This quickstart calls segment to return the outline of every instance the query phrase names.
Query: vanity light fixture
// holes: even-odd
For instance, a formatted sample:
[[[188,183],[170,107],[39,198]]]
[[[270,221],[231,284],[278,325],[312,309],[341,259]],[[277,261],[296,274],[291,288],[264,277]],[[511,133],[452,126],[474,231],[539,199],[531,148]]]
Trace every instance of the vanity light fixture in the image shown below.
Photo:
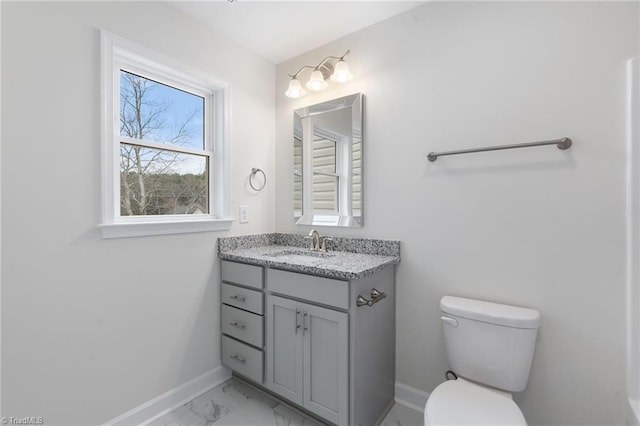
[[[327,56],[315,67],[306,65],[301,67],[295,74],[288,76],[292,77],[285,95],[291,98],[299,98],[305,95],[306,91],[303,88],[298,78],[301,72],[306,69],[313,69],[305,86],[310,90],[317,91],[324,90],[328,85],[325,78],[329,77],[332,81],[341,83],[351,81],[354,77],[349,70],[348,65],[344,59],[350,52],[348,49],[345,54],[340,57],[332,56]],[[331,58],[337,60],[333,66],[330,62]]]

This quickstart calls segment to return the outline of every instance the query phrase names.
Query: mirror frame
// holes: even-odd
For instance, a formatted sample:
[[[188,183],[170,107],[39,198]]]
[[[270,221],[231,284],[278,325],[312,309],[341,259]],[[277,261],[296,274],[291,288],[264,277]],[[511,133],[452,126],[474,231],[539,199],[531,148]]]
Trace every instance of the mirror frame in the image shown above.
[[[296,183],[296,174],[301,176],[302,203],[301,210],[297,210],[294,199],[294,224],[301,225],[347,227],[362,227],[364,223],[364,184],[363,180],[364,160],[363,108],[364,96],[361,92],[349,95],[294,110],[293,140],[294,144],[294,159],[296,154],[295,149],[296,137],[302,141],[302,170],[295,170],[295,158],[294,162],[294,195]],[[339,208],[338,214],[322,214],[312,211],[312,199],[313,193],[309,166],[313,158],[308,153],[309,147],[312,141],[312,130],[309,126],[310,118],[326,113],[338,111],[346,108],[351,108],[351,132],[348,136],[351,145],[355,137],[359,137],[361,142],[360,159],[360,205],[359,214],[355,215],[351,210],[351,204],[353,200],[353,160],[349,165],[346,187],[347,194],[339,191],[338,198],[347,203],[347,214],[343,214]],[[348,151],[352,153],[352,144]]]

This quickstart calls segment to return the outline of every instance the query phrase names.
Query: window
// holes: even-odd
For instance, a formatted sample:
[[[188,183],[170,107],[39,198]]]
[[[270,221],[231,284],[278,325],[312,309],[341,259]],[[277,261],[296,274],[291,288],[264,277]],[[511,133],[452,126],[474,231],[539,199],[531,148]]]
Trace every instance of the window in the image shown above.
[[[205,130],[208,124],[204,114],[208,100],[208,95],[199,95],[172,87],[126,71],[124,64],[119,71],[120,83],[118,113],[120,124],[118,141],[120,148],[120,216],[194,214],[207,214],[209,210],[209,161],[212,153],[206,146]]]
[[[104,122],[103,149],[103,215],[101,229],[105,238],[205,231],[229,229],[232,220],[225,218],[226,126],[228,88],[208,78],[184,72],[180,66],[168,67],[166,59],[159,59],[153,54],[104,32],[102,36],[103,60],[103,117]]]
[[[302,136],[298,134],[297,129],[294,132],[294,205],[294,217],[297,218],[302,216],[303,206],[303,154]]]
[[[339,212],[339,199],[340,177],[338,164],[339,155],[337,151],[339,142],[329,136],[324,135],[322,130],[315,125],[312,143],[312,174],[313,208],[314,214],[330,214],[337,215]]]

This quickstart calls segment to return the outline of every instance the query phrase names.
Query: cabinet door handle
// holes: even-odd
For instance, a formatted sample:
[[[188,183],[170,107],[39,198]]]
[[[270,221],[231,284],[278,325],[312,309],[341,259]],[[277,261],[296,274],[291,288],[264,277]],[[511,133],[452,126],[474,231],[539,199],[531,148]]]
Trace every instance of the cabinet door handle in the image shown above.
[[[246,299],[245,297],[240,297],[242,296],[233,295],[235,296],[230,296],[230,299],[235,300],[242,303],[245,303]]]
[[[295,325],[294,334],[297,334],[298,330],[300,327],[299,320],[299,316],[301,312],[300,310],[296,309],[295,318]]]
[[[308,313],[304,312],[303,317],[303,336],[308,330],[307,321]]]
[[[236,322],[231,322],[230,325],[237,328],[241,329],[245,329],[246,327],[246,325],[242,323],[235,321]]]
[[[230,358],[242,363],[245,363],[247,359],[237,354],[233,354],[235,355],[230,356]]]

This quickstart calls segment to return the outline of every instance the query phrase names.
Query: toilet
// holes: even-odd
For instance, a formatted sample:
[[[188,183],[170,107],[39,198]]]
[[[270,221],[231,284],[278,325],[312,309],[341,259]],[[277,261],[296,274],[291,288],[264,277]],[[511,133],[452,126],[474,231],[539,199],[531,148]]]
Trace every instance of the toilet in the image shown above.
[[[540,314],[537,310],[459,297],[445,296],[440,300],[441,319],[443,323],[446,353],[451,367],[457,378],[438,385],[429,396],[424,411],[424,426],[457,425],[527,425],[526,421],[521,411],[512,398],[511,393],[523,391],[526,387],[532,363],[537,332],[540,322]]]

